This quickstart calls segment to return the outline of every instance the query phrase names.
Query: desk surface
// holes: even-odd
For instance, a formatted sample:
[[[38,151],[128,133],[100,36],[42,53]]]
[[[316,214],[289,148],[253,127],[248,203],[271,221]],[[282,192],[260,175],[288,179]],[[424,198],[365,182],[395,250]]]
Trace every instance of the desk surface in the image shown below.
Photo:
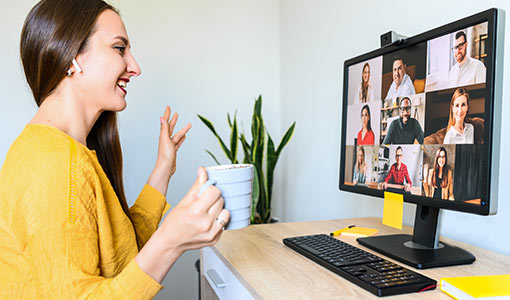
[[[220,241],[212,249],[231,270],[246,288],[253,294],[256,299],[377,299],[379,298],[297,253],[283,245],[282,239],[287,237],[312,234],[327,233],[352,224],[363,227],[379,228],[379,235],[398,233],[412,233],[411,227],[406,227],[401,231],[382,225],[381,218],[359,218],[351,219],[305,222],[253,225],[239,230],[225,231]],[[500,274],[508,274],[510,267],[510,256],[501,254],[445,238],[440,238],[444,242],[461,247],[471,252],[476,257],[476,261],[470,265],[418,270],[404,264],[404,266],[437,280],[443,277],[466,276]],[[384,299],[396,298],[431,299],[452,299],[437,288],[432,291],[396,296],[384,297]],[[339,236],[340,240],[354,245],[369,252],[375,252],[358,244],[354,237],[347,237]]]

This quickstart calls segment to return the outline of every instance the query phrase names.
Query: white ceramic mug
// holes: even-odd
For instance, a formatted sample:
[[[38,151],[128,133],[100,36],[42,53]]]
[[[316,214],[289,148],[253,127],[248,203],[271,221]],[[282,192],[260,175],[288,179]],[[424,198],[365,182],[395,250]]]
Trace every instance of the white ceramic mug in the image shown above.
[[[205,168],[208,174],[208,181],[201,186],[199,193],[200,195],[205,189],[211,185],[215,185],[220,190],[225,202],[225,209],[230,210],[230,220],[226,227],[227,230],[243,228],[250,224],[252,193],[253,170],[254,166],[250,164],[233,164],[229,165],[218,165]]]

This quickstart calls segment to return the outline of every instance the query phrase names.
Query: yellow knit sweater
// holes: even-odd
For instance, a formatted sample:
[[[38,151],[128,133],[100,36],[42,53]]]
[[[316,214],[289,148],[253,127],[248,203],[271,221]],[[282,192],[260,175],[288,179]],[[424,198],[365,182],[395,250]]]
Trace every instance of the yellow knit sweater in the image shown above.
[[[155,231],[162,217],[169,207],[164,196],[151,186],[145,185],[134,205],[130,209],[133,220],[133,226],[123,211],[118,199],[94,152],[54,127],[43,125],[27,125],[10,149],[0,172],[0,299],[151,299],[163,287],[141,270],[133,259],[138,253],[134,225],[141,241],[145,243]]]

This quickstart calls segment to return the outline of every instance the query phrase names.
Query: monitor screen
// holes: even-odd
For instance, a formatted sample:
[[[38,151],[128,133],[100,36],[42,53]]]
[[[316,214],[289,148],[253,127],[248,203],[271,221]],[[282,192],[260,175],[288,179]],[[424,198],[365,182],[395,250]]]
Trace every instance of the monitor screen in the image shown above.
[[[497,205],[501,119],[502,68],[504,29],[504,11],[491,9],[412,37],[396,41],[387,46],[345,61],[342,109],[342,126],[339,189],[361,194],[383,197],[387,191],[402,194],[404,201],[417,204],[413,235],[402,234],[361,238],[356,239],[362,245],[417,268],[428,268],[472,263],[476,258],[465,250],[443,243],[439,239],[438,226],[441,208],[484,215],[495,214]]]
[[[493,198],[491,184],[494,145],[499,137],[494,134],[496,114],[495,108],[501,103],[496,94],[496,26],[497,10],[493,9],[441,27],[408,39],[402,43],[379,49],[346,61],[344,65],[344,82],[341,155],[340,168],[340,189],[354,192],[382,197],[384,190],[404,194],[405,201],[431,206],[481,214],[495,213],[495,206],[490,205]]]

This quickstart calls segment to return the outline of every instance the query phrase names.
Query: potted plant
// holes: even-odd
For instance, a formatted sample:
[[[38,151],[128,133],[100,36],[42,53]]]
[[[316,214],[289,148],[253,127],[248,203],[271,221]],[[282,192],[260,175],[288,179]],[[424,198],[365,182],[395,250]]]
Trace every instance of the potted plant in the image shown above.
[[[227,120],[231,130],[230,135],[230,146],[227,146],[216,131],[212,123],[201,115],[198,115],[199,119],[208,127],[218,140],[221,148],[232,164],[239,163],[237,158],[238,152],[238,141],[240,141],[244,155],[243,163],[254,164],[254,174],[252,198],[252,203],[251,224],[271,222],[271,203],[274,171],[278,160],[284,147],[288,144],[293,135],[295,127],[295,122],[289,127],[276,149],[272,139],[264,124],[263,118],[261,113],[262,103],[262,95],[255,100],[251,126],[252,140],[249,142],[244,132],[239,132],[237,124],[237,114],[235,112],[233,122],[227,112]],[[220,164],[215,155],[208,150],[205,150],[214,160],[218,165]]]

